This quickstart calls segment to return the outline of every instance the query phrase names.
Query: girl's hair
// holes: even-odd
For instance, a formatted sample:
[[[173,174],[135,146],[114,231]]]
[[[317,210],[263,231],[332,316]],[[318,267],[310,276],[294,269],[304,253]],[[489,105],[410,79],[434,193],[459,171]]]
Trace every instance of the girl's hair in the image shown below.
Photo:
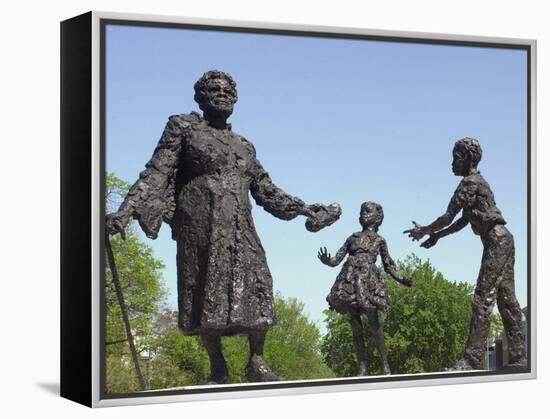
[[[469,154],[471,163],[473,168],[477,168],[477,166],[481,159],[482,155],[482,150],[480,145],[477,139],[468,137],[463,138],[463,139],[456,141],[455,145],[453,150],[457,150],[464,151]]]
[[[361,210],[365,207],[371,206],[375,208],[376,210],[376,214],[375,223],[374,225],[375,231],[378,231],[379,226],[382,224],[384,217],[383,207],[379,204],[371,201],[366,201],[368,202],[364,202],[361,206]]]

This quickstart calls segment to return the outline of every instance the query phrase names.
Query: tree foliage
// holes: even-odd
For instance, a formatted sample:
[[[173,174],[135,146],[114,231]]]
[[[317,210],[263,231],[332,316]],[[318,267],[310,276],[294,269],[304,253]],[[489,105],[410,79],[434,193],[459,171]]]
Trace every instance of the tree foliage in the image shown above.
[[[105,192],[105,204],[107,213],[113,212],[117,210],[122,201],[127,194],[131,186],[129,183],[119,178],[113,173],[107,173],[106,176],[105,183],[106,187]]]
[[[495,338],[497,334],[503,334],[504,331],[504,327],[501,315],[498,313],[493,313],[490,320],[489,327],[488,337],[491,339]]]
[[[126,229],[126,240],[122,240],[120,234],[110,239],[119,275],[119,280],[125,303],[138,356],[144,358],[150,347],[150,338],[153,332],[153,320],[164,302],[167,292],[162,280],[161,269],[164,268],[163,262],[154,257],[152,248],[141,242],[133,231],[132,224]],[[105,287],[104,292],[105,310],[105,324],[104,322],[106,387],[107,392],[121,392],[136,391],[138,388],[135,376],[135,369],[130,357],[130,351],[122,318],[121,307],[117,299],[110,269],[107,266],[105,274]],[[112,174],[106,176],[106,201],[107,211],[113,211],[122,198],[126,195],[129,185]]]
[[[423,262],[413,255],[398,264],[400,271],[407,277],[412,277],[414,282],[411,288],[403,287],[385,275],[389,296],[389,309],[387,313],[380,316],[384,331],[389,364],[393,373],[413,373],[442,371],[461,357],[468,334],[471,311],[473,287],[465,283],[449,282],[427,261]],[[356,373],[357,363],[353,346],[351,329],[348,318],[326,309],[327,333],[323,339],[322,350],[327,365],[339,376],[350,376]],[[363,321],[367,345],[368,368],[370,373],[379,372],[379,357],[367,327],[366,317]]]
[[[161,269],[165,267],[162,262],[155,258],[150,247],[144,244],[133,234],[128,234],[125,241],[121,240],[119,236],[111,239],[124,297],[133,333],[141,346],[145,344],[144,337],[152,334],[152,322],[155,315],[159,311],[167,292],[162,282]],[[115,350],[114,342],[118,342],[125,339],[125,333],[120,309],[111,278],[111,272],[107,267],[105,282],[105,339],[108,351]]]

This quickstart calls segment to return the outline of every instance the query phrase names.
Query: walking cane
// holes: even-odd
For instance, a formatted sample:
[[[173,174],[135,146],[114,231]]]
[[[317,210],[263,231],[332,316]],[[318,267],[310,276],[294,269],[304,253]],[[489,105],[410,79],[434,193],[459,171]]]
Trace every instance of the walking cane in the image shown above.
[[[123,321],[125,327],[127,338],[130,348],[131,355],[135,366],[136,374],[138,380],[140,391],[145,390],[145,383],[139,363],[132,333],[122,290],[120,283],[118,271],[115,260],[110,240],[109,233],[106,232],[105,237],[105,244],[109,266],[112,276],[113,283],[115,287],[116,294],[121,310]],[[121,232],[121,237],[125,239],[123,232]]]

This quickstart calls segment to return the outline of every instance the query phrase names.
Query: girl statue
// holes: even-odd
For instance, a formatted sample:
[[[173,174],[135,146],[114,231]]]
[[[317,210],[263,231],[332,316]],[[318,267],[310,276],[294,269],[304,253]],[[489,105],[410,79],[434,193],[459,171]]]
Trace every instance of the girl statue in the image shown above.
[[[399,273],[394,262],[390,256],[385,239],[378,234],[379,227],[382,223],[384,215],[382,206],[373,202],[366,202],[361,205],[359,221],[362,227],[362,231],[353,233],[333,257],[327,251],[326,247],[320,249],[318,256],[323,264],[333,267],[338,266],[348,253],[349,256],[335,282],[327,298],[330,308],[341,314],[348,315],[351,323],[353,338],[358,364],[358,376],[367,376],[366,356],[361,315],[366,314],[368,321],[368,328],[374,339],[376,346],[381,358],[381,369],[383,374],[391,374],[386,355],[383,330],[379,321],[378,312],[388,310],[386,285],[376,265],[377,256],[381,256],[384,270],[397,281],[406,286],[412,286],[412,280],[404,277]]]

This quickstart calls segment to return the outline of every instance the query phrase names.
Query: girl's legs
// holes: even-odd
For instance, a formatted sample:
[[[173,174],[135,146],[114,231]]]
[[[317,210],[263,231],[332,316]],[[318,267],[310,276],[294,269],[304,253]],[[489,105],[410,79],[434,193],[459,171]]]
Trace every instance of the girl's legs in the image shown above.
[[[372,308],[367,310],[366,314],[367,314],[369,330],[373,337],[376,346],[381,358],[381,368],[382,374],[387,375],[391,374],[390,368],[387,359],[387,355],[385,345],[383,329],[379,321],[378,313],[377,309]]]
[[[349,314],[351,326],[352,328],[353,340],[356,352],[357,359],[358,365],[358,371],[357,376],[368,376],[366,361],[366,354],[365,345],[362,322],[359,311],[351,311]]]

